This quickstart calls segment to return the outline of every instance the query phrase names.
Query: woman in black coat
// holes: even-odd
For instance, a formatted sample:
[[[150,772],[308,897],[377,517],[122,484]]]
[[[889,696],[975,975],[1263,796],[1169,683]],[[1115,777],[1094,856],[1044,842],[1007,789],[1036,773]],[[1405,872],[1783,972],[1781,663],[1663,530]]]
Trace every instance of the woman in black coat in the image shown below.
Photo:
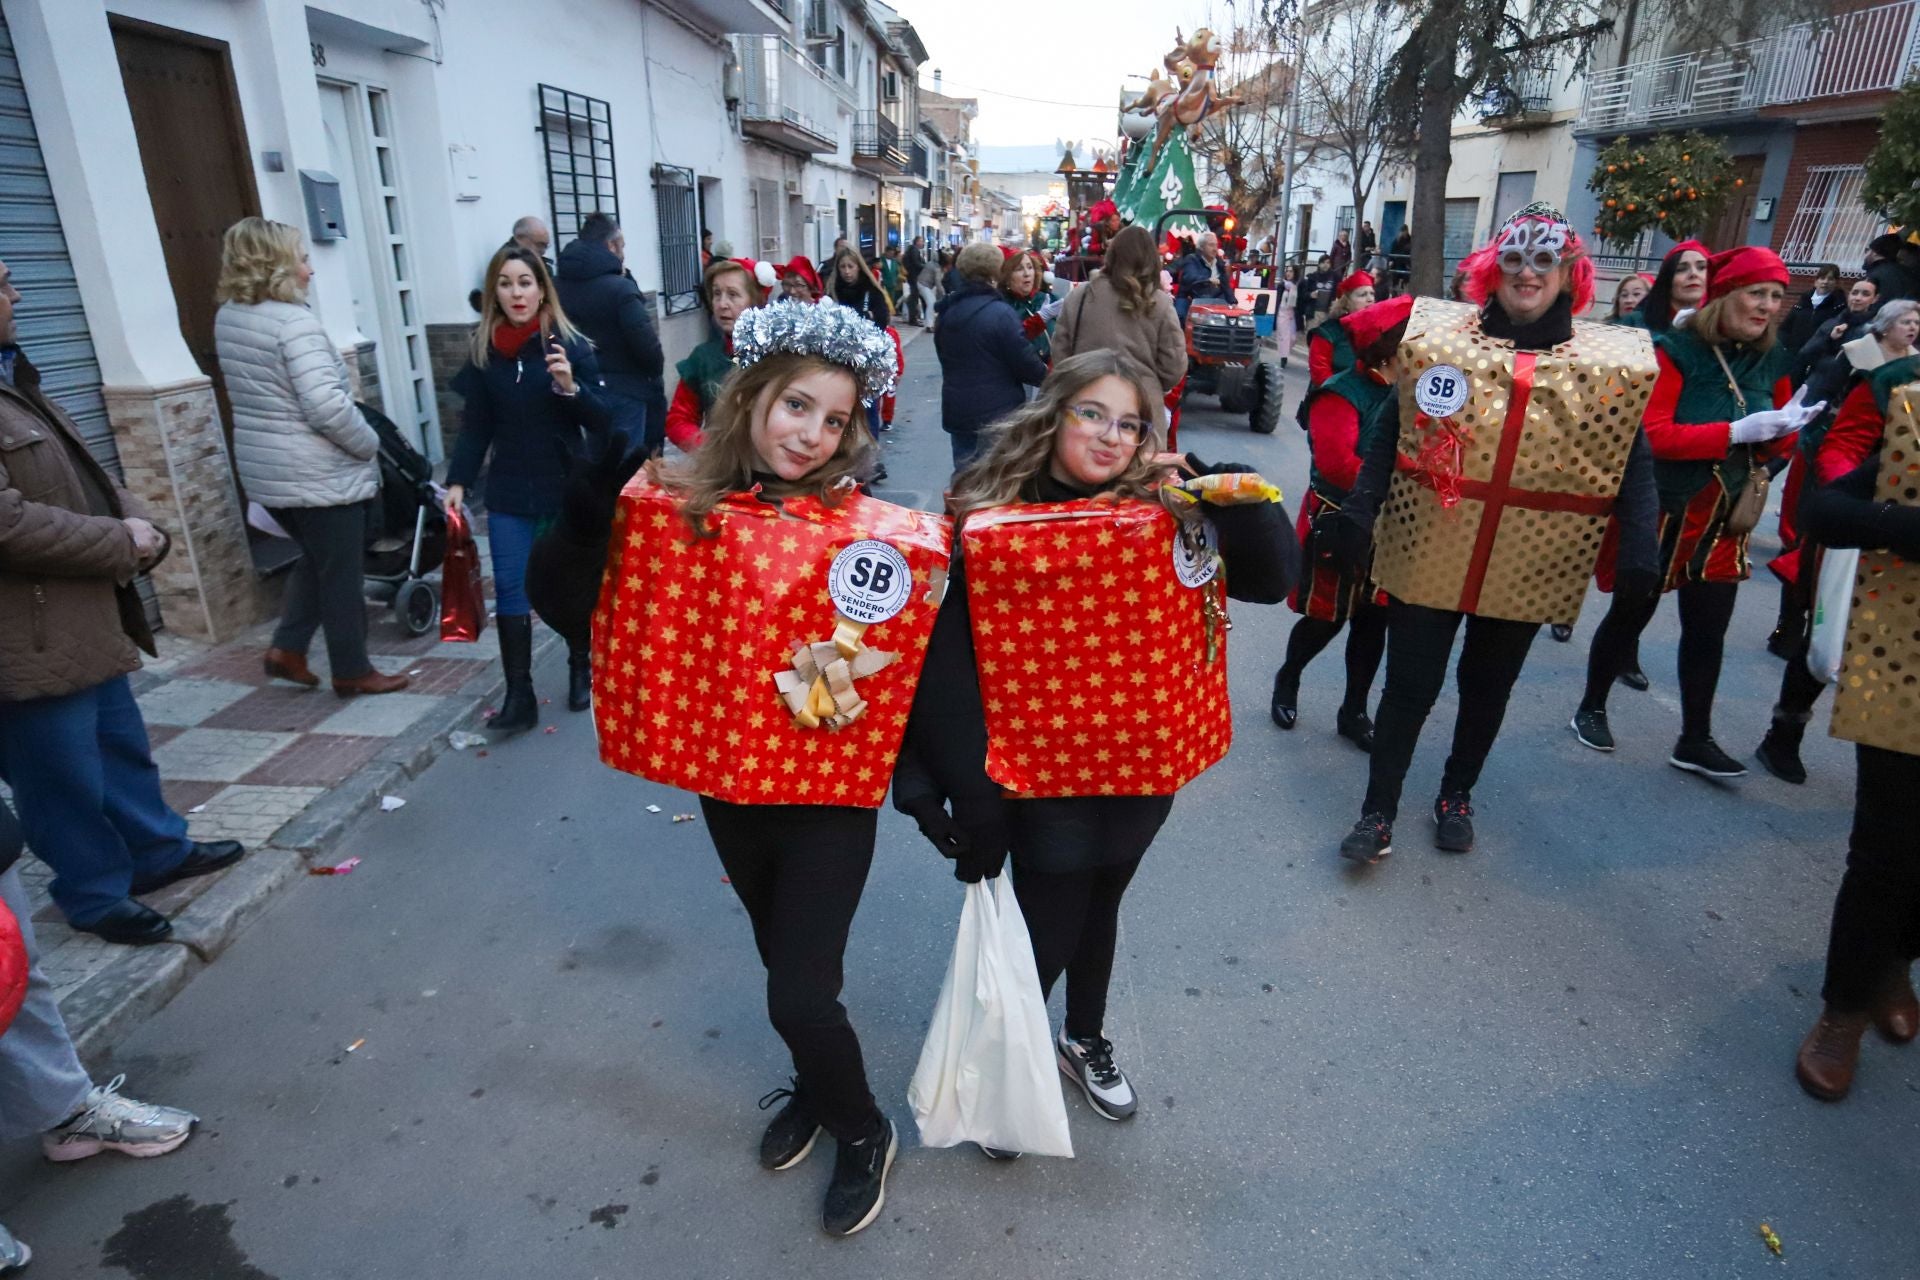
[[[1158,451],[1164,439],[1164,407],[1154,374],[1118,351],[1094,350],[1061,361],[1034,400],[994,427],[984,452],[956,478],[952,504],[957,524],[954,559],[894,773],[894,807],[910,815],[965,882],[997,875],[1011,851],[1016,893],[1029,931],[1043,994],[1067,977],[1067,1019],[1055,1046],[1061,1068],[1105,1119],[1123,1120],[1135,1113],[1134,1093],[1102,1032],[1122,896],[1172,807],[1179,781],[1159,782],[1177,753],[1162,733],[1137,737],[1121,692],[1099,697],[1102,673],[1082,670],[1057,694],[1056,741],[1070,738],[1081,724],[1115,747],[1100,776],[1073,785],[1044,771],[1014,799],[989,775],[990,733],[976,639],[991,636],[985,671],[1011,668],[1023,642],[1014,628],[992,629],[1010,599],[969,581],[960,535],[969,520],[1033,503],[1077,503],[1093,498],[1152,517],[1158,505],[1172,512],[1175,546],[1198,547],[1206,571],[1173,584],[1138,569],[1101,588],[1113,596],[1113,613],[1204,612],[1208,634],[1225,623],[1210,573],[1223,566],[1227,595],[1254,603],[1275,604],[1290,592],[1299,574],[1299,549],[1283,507],[1272,501],[1204,508],[1214,544],[1198,543],[1201,508],[1174,493]],[[1226,656],[1208,642],[1205,654],[1154,650],[1126,655],[1129,670],[1142,664],[1176,685],[1185,706],[1205,721],[1228,715],[1221,671],[1183,678]],[[992,730],[993,747],[1018,759],[1050,751],[1046,734],[1003,723]],[[1055,638],[1036,643],[1032,653],[1065,651],[1049,660],[1067,674],[1084,665],[1064,620]],[[1122,541],[1104,550],[1111,564],[1140,563],[1132,547]],[[989,691],[1018,701],[1013,678],[996,676]],[[1117,536],[1088,528],[1086,546]],[[1079,521],[1061,519],[1061,539],[1071,538]],[[1229,464],[1210,469],[1221,475],[1251,470]],[[1181,717],[1156,711],[1162,729]],[[1103,595],[1086,606],[1097,614],[1106,603]]]
[[[942,367],[942,426],[950,435],[954,467],[958,471],[978,452],[982,428],[1025,403],[1025,387],[1042,384],[1048,369],[1025,335],[1019,316],[999,292],[999,278],[1004,256],[993,244],[973,243],[962,249],[955,264],[962,285],[943,300],[935,333],[936,350]]]

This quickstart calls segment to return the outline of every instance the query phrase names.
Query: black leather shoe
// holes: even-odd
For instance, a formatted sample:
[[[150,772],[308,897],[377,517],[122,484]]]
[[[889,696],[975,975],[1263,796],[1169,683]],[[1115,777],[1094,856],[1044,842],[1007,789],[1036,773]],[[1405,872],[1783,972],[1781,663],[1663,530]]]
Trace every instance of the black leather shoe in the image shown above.
[[[224,840],[211,842],[196,842],[192,844],[189,854],[175,867],[160,875],[135,882],[131,890],[135,895],[150,893],[179,881],[209,874],[235,864],[246,855],[246,848],[238,841]]]
[[[86,925],[74,924],[75,930],[91,933],[113,943],[136,946],[148,945],[165,940],[172,932],[171,922],[164,916],[141,903],[129,898],[123,900],[98,919]]]
[[[1617,676],[1618,683],[1636,691],[1645,692],[1650,688],[1650,681],[1644,672],[1636,662]]]
[[[1276,725],[1283,730],[1294,729],[1298,716],[1297,707],[1299,680],[1297,676],[1290,676],[1284,669],[1276,674],[1270,706],[1270,715]]]
[[[1371,753],[1374,742],[1372,721],[1364,711],[1350,713],[1344,709],[1337,712],[1336,723],[1337,733],[1350,741],[1363,752]]]

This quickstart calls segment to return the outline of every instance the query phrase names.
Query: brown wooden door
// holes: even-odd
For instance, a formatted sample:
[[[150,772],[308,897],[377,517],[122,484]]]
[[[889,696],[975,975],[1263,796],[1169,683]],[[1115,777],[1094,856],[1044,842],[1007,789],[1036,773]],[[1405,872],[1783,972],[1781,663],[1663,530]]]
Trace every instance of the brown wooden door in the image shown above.
[[[227,44],[148,24],[114,17],[113,37],[184,340],[203,373],[212,378],[230,447],[231,416],[214,344],[215,289],[221,265],[223,234],[236,220],[261,212]]]
[[[1715,252],[1746,245],[1765,159],[1764,155],[1744,155],[1733,157],[1734,175],[1743,184],[1733,188],[1725,206],[1712,228],[1706,242]]]

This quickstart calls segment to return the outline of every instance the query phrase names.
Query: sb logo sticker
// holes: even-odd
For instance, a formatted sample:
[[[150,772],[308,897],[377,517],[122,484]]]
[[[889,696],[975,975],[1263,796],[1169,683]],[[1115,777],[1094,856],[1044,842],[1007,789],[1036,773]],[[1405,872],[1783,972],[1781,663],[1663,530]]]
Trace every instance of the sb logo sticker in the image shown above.
[[[852,543],[836,554],[829,571],[828,593],[838,611],[850,621],[869,624],[886,621],[900,613],[908,604],[912,588],[911,569],[905,556],[893,546],[878,540],[866,539]]]
[[[1449,417],[1463,409],[1469,399],[1470,389],[1467,376],[1460,368],[1445,364],[1438,364],[1423,370],[1414,381],[1414,397],[1416,405],[1422,413],[1435,418]]]
[[[1173,564],[1177,579],[1187,588],[1197,588],[1211,581],[1218,574],[1220,561],[1216,546],[1216,535],[1210,522],[1203,519],[1193,529],[1199,546],[1197,550],[1189,546],[1188,539],[1176,533],[1173,542]]]

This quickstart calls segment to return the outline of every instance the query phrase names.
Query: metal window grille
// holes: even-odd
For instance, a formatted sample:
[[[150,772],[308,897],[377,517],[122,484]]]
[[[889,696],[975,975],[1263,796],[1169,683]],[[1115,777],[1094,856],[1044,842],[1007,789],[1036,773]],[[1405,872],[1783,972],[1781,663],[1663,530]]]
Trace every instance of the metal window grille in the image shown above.
[[[604,101],[544,84],[539,85],[540,131],[544,138],[555,250],[576,236],[583,220],[593,212],[604,212],[619,221],[619,211],[610,105]]]
[[[1864,170],[1862,166],[1810,166],[1798,206],[1790,222],[1781,255],[1791,263],[1830,261],[1857,263],[1874,237],[1885,224],[1862,207]]]
[[[656,163],[652,170],[654,198],[658,222],[662,277],[662,305],[667,316],[697,309],[700,305],[701,273],[698,200],[694,170]]]

